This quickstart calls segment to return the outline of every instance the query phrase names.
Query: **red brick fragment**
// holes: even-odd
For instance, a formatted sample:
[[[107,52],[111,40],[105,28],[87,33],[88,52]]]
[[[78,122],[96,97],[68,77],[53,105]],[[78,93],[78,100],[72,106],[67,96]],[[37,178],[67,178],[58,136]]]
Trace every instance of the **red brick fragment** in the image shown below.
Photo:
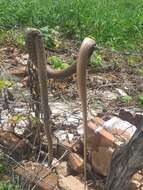
[[[79,173],[83,172],[83,167],[84,163],[83,160],[78,154],[74,153],[70,153],[68,159],[70,167],[75,171]]]
[[[105,122],[101,120],[103,119],[98,120],[96,118],[93,123],[93,121],[89,121],[88,123],[87,138],[88,147],[94,150],[97,149],[98,149],[99,146],[110,147],[108,146],[115,147],[115,140],[114,136],[103,128],[102,129],[102,124]]]

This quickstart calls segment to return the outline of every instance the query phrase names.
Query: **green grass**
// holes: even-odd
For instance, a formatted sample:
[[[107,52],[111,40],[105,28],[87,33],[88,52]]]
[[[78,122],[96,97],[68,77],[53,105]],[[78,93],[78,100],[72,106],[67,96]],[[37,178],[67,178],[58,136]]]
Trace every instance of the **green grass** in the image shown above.
[[[140,95],[138,98],[140,105],[142,105],[143,107],[143,95]]]
[[[18,27],[32,26],[40,28],[48,25],[52,28],[59,26],[60,30],[67,36],[73,36],[81,40],[86,36],[93,36],[99,44],[115,48],[128,49],[136,49],[140,50],[142,48],[143,34],[143,0],[87,0],[24,0],[0,0],[0,30],[11,29]]]
[[[119,98],[121,102],[127,104],[131,102],[132,101],[132,97],[128,95],[124,95],[126,96],[122,96]]]
[[[18,185],[13,184],[9,182],[0,181],[0,190],[21,190],[20,186]]]
[[[14,178],[13,177],[11,181],[8,175],[9,171],[9,165],[8,167],[6,159],[3,153],[1,151],[0,153],[0,190],[21,190],[22,188],[20,186],[18,178],[17,178],[13,176]]]

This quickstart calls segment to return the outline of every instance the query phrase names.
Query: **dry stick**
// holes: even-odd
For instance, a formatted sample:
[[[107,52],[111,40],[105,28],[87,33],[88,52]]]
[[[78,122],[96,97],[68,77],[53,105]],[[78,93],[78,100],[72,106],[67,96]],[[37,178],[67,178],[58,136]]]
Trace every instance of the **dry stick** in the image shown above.
[[[80,49],[78,58],[77,63],[77,80],[78,84],[79,94],[81,100],[82,108],[83,119],[84,131],[84,183],[85,181],[84,189],[88,188],[87,187],[87,152],[87,101],[86,84],[86,67],[89,62],[89,59],[93,52],[95,45],[95,41],[89,38],[85,38],[85,39],[82,44]]]
[[[39,83],[40,87],[41,101],[43,111],[44,119],[44,128],[48,143],[48,151],[49,155],[48,160],[49,166],[52,162],[53,158],[53,151],[52,136],[50,126],[50,112],[48,104],[48,95],[47,78],[46,63],[46,59],[44,45],[42,37],[42,35],[40,32],[36,35],[35,40],[36,51],[37,57],[38,71]]]

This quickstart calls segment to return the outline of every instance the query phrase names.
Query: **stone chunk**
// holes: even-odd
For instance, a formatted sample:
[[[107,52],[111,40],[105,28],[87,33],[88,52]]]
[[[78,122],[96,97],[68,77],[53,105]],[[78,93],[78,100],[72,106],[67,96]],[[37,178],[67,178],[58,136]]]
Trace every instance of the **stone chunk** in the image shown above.
[[[72,176],[67,176],[69,177],[62,177],[59,181],[59,186],[61,189],[62,190],[84,190],[84,184],[80,182],[77,178]]]
[[[61,162],[56,168],[57,174],[60,175],[64,176],[64,177],[68,176],[69,171],[68,167],[68,163],[65,161]]]

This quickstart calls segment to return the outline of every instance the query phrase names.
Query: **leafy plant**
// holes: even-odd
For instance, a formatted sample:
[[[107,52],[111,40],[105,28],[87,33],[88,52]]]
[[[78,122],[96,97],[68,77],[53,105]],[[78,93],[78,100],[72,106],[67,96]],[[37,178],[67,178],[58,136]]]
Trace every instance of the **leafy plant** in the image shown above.
[[[24,34],[21,32],[16,31],[12,31],[13,44],[14,44],[20,48],[20,49],[24,48],[25,44]]]
[[[5,165],[2,163],[0,163],[0,173],[1,175],[4,171],[5,173]]]
[[[132,101],[132,97],[128,95],[124,95],[126,96],[121,96],[120,98],[121,102],[128,104],[129,103]]]
[[[5,80],[0,80],[0,92],[2,89],[8,87],[6,88],[13,86],[13,82]]]
[[[139,101],[142,106],[143,106],[143,95],[140,95],[138,98]]]
[[[136,65],[142,61],[140,57],[133,56],[129,56],[127,57],[128,65],[131,66],[132,66]]]
[[[0,190],[20,190],[21,188],[20,189],[19,185],[12,184],[9,182],[0,181]]]
[[[23,33],[18,31],[19,30],[0,30],[0,45],[2,45],[9,44],[14,45],[20,48],[21,49],[23,49],[25,45],[24,33],[23,35]]]
[[[10,117],[10,119],[9,119],[11,124],[15,125],[21,121],[26,119],[26,117],[20,114],[16,114],[16,115]]]
[[[100,67],[102,64],[102,58],[100,54],[94,53],[91,59],[91,65],[94,67]]]
[[[143,67],[142,67],[138,69],[137,70],[138,74],[142,76],[143,76]]]
[[[53,49],[55,49],[59,48],[59,47],[61,44],[60,38],[60,34],[57,30],[53,29],[48,26],[46,26],[40,29],[44,36],[44,40],[45,40],[46,47]]]
[[[59,57],[55,56],[52,56],[48,58],[48,60],[55,70],[56,69],[64,69],[68,67],[69,65],[63,62]]]

